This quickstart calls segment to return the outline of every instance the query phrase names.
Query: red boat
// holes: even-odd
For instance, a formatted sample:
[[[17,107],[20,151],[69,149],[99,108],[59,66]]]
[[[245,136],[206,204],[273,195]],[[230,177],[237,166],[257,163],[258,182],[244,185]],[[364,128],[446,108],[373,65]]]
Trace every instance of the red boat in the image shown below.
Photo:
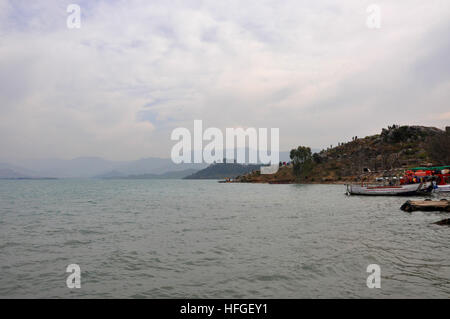
[[[435,182],[435,191],[440,192],[450,192],[450,166],[438,166],[434,167],[419,167],[413,168],[405,172],[405,176],[401,180],[401,184],[408,184],[416,182],[422,180],[431,180]]]

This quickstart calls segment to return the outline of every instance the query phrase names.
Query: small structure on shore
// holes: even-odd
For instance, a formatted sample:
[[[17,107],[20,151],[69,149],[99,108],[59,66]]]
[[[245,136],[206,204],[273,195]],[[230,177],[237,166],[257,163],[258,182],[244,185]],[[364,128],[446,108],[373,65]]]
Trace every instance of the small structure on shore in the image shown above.
[[[401,207],[400,209],[407,212],[418,211],[439,211],[450,212],[450,203],[447,199],[443,199],[439,201],[426,200],[420,201],[413,201],[409,200],[404,203]]]

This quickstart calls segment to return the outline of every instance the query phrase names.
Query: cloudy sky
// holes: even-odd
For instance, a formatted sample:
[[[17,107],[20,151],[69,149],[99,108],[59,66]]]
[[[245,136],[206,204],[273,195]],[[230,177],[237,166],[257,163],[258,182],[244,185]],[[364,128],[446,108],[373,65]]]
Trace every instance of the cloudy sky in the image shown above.
[[[366,1],[362,0],[224,1],[174,1],[144,0],[122,1],[0,0],[0,159],[26,158],[96,156],[119,160],[153,156],[168,157],[175,142],[170,140],[170,133],[176,126],[192,129],[194,119],[202,119],[205,127],[280,127],[280,148],[285,151],[300,144],[319,148],[349,140],[355,135],[362,136],[373,134],[390,124],[420,124],[441,127],[450,124],[450,0]],[[81,8],[81,29],[67,28],[67,5],[77,3]],[[381,29],[367,28],[367,6],[377,3],[381,9]]]

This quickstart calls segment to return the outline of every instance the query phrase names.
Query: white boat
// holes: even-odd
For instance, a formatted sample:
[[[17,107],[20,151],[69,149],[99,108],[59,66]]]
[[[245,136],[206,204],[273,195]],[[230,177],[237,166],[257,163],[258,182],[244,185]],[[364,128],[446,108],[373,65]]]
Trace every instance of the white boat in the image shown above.
[[[350,184],[346,185],[347,189],[347,194],[352,195],[383,195],[387,196],[398,195],[414,195],[427,190],[431,183],[421,183],[419,184],[413,184],[397,185],[393,186],[367,185],[360,185]]]
[[[434,190],[437,192],[450,192],[450,184],[445,184],[443,185],[437,185],[437,188]]]

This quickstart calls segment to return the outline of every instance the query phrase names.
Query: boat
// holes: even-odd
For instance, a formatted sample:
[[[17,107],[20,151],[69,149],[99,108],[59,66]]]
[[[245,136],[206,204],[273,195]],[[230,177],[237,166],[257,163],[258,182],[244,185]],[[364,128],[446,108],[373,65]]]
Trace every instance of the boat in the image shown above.
[[[435,190],[435,192],[450,192],[450,184],[443,184],[441,185],[440,184],[436,185],[437,188]]]
[[[406,172],[406,176],[412,177],[413,175],[418,176],[424,176],[429,178],[433,181],[434,187],[434,192],[450,192],[450,166],[436,166],[434,167],[418,167],[410,169]]]
[[[415,195],[420,194],[427,191],[431,183],[425,183],[416,184],[394,185],[389,185],[385,186],[375,185],[364,185],[346,184],[347,194],[352,195],[371,195],[378,196],[382,195],[387,196],[401,196]]]
[[[223,180],[220,180],[217,182],[222,183],[231,183],[235,181],[231,178],[227,178]]]
[[[350,185],[346,185],[347,189],[347,194],[356,195],[385,195],[389,196],[396,195],[416,195],[428,193],[432,191],[437,192],[450,192],[450,166],[432,166],[428,167],[417,167],[406,170],[403,177],[398,180],[396,177],[388,178],[378,178],[375,180],[385,181],[390,179],[390,185],[366,185],[362,184]],[[396,184],[392,184],[393,181]]]

